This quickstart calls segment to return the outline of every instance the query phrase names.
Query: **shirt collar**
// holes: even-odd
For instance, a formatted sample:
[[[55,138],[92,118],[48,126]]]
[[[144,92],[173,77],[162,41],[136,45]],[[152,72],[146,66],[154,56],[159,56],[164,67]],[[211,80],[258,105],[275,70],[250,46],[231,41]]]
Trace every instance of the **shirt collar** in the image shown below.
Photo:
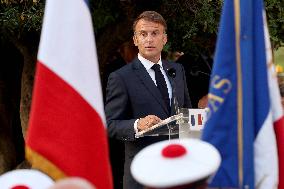
[[[146,69],[147,71],[151,69],[151,68],[155,63],[152,62],[143,57],[138,53],[138,58]],[[161,56],[157,64],[159,64],[161,68],[163,68],[161,58]]]

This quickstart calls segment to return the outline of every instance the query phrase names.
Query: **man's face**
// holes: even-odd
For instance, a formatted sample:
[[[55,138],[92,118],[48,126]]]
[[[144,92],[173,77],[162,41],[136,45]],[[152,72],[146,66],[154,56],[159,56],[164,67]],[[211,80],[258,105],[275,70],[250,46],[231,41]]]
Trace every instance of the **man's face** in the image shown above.
[[[135,33],[133,37],[134,42],[135,46],[137,46],[139,50],[140,55],[149,60],[155,63],[157,63],[161,55],[161,52],[163,48],[167,41],[167,35],[166,35],[164,30],[164,26],[158,23],[147,21],[143,19],[142,19],[138,21],[138,22],[135,29]]]

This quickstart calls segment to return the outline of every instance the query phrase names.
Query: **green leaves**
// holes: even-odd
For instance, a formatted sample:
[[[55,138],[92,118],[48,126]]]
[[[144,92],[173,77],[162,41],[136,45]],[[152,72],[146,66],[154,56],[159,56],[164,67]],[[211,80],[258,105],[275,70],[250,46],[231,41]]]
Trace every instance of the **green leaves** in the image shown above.
[[[219,21],[223,0],[160,0],[155,3],[151,1],[142,2],[142,0],[90,0],[90,6],[96,34],[104,32],[108,25],[115,24],[124,19],[132,19],[142,11],[151,9],[159,12],[166,18],[168,25],[168,32],[169,43],[167,47],[168,51],[176,50],[180,50],[194,54],[200,52],[204,52],[208,54],[212,54],[214,50],[216,35],[218,31]],[[44,5],[45,1],[41,0],[0,0],[0,36],[15,36],[18,38],[25,35],[30,32],[35,32],[39,33],[41,28],[44,11]],[[266,0],[265,3],[268,20],[268,24],[272,42],[274,48],[277,48],[283,44],[284,38],[284,1],[274,0]],[[153,7],[147,7],[148,4]],[[124,28],[128,30],[132,28]],[[129,15],[134,16],[130,18]]]
[[[218,0],[213,1],[209,0],[164,0],[163,3],[162,15],[171,15],[166,17],[169,29],[168,34],[169,39],[172,43],[171,42],[171,47],[172,51],[179,50],[184,51],[182,52],[193,54],[191,55],[196,56],[203,52],[208,55],[212,54],[215,44],[215,40],[221,11],[222,1]]]
[[[0,8],[0,26],[1,30],[0,31],[2,36],[15,36],[19,38],[20,36],[24,35],[28,32],[33,31],[39,32],[41,28],[44,9],[44,4],[42,1],[36,0],[24,0],[12,1],[4,0],[6,1],[1,1]]]
[[[266,0],[265,3],[269,30],[272,42],[273,48],[276,49],[284,45],[284,1],[272,0]]]

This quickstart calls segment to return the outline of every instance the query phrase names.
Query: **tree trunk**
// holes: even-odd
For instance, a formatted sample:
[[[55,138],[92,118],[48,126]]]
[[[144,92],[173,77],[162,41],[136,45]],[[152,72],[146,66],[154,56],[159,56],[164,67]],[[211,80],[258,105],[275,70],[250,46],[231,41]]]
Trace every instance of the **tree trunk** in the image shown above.
[[[28,127],[29,115],[31,106],[32,98],[33,85],[34,81],[35,70],[36,60],[36,56],[26,53],[25,55],[24,53],[24,65],[22,74],[22,78],[21,97],[21,106],[20,104],[21,110],[21,120],[24,137],[26,136],[26,134]]]
[[[32,98],[32,94],[34,79],[36,62],[37,58],[36,59],[37,49],[37,41],[34,45],[34,47],[30,47],[29,43],[25,42],[18,41],[14,41],[15,46],[17,47],[23,56],[24,60],[21,83],[21,93],[20,114],[21,122],[24,138],[26,134],[28,127],[29,115],[31,106]],[[31,40],[38,41],[38,39],[29,39]]]
[[[2,62],[0,70],[0,174],[15,168],[19,164],[24,160],[24,141],[21,127],[19,111],[20,97],[21,80],[22,66],[23,60],[21,55],[17,49],[9,42],[3,44],[0,49],[2,54],[1,58],[3,62]]]

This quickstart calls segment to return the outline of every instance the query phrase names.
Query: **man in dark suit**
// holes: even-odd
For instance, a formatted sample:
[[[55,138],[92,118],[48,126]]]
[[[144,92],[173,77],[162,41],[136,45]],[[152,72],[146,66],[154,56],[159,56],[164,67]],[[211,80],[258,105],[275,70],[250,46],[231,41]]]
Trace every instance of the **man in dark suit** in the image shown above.
[[[167,41],[166,29],[167,29],[166,23],[162,16],[156,12],[152,11],[145,11],[136,19],[133,25],[134,34],[133,38],[135,46],[139,49],[138,57],[134,59],[131,63],[110,74],[108,81],[106,99],[106,105],[105,109],[109,135],[117,139],[125,141],[125,154],[124,177],[123,185],[125,189],[138,189],[143,187],[134,180],[130,173],[130,165],[133,158],[142,148],[155,142],[168,139],[168,136],[151,137],[151,136],[135,139],[135,133],[141,131],[150,127],[172,115],[175,114],[173,97],[176,97],[179,107],[183,107],[187,108],[191,107],[184,71],[181,65],[161,60],[161,52]],[[175,73],[170,77],[168,70],[171,70]]]

